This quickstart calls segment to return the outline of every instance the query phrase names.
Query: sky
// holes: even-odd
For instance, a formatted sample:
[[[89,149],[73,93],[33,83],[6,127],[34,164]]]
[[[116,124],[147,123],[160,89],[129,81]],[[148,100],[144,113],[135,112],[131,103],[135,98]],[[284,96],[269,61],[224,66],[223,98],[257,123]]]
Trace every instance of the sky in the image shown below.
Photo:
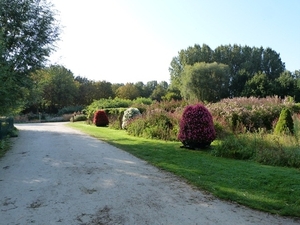
[[[159,82],[164,81],[170,82],[169,66],[173,57],[177,56],[179,51],[195,44],[207,44],[212,50],[221,45],[236,44],[244,46],[271,48],[279,54],[287,69],[292,72],[300,69],[300,0],[294,0],[147,0],[49,0],[57,11],[56,19],[61,23],[61,35],[55,52],[50,56],[50,63],[62,65],[73,72],[74,76],[80,76],[96,81],[105,81],[113,83],[135,83],[141,81],[145,83],[155,80]]]

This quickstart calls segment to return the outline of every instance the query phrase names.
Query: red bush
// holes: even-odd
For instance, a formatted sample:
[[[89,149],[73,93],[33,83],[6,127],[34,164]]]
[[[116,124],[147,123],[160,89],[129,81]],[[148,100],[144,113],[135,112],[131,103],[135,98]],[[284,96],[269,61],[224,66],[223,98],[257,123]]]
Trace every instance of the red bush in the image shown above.
[[[104,110],[100,110],[96,111],[94,115],[93,122],[96,126],[106,126],[110,123],[109,122],[108,118]]]
[[[184,111],[180,123],[180,129],[178,139],[183,143],[184,147],[191,148],[199,148],[208,147],[211,143],[216,137],[216,133],[214,127],[212,116],[206,107],[200,104],[191,106],[187,106]]]

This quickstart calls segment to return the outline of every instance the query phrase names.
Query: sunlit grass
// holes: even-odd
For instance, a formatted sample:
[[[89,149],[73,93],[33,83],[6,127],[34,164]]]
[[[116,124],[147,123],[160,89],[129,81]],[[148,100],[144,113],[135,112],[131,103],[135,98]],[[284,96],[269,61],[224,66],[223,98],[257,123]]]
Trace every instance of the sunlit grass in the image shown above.
[[[140,138],[129,136],[124,130],[115,130],[104,127],[97,127],[80,123],[70,123],[69,126],[80,130],[90,135],[105,141],[126,151],[148,162],[161,169],[171,172],[184,179],[189,183],[203,190],[207,191],[220,198],[236,202],[253,208],[272,213],[283,215],[300,217],[300,172],[298,169],[268,166],[263,165],[250,161],[245,161],[215,157],[211,155],[209,151],[196,151],[183,149],[180,142],[170,142]],[[220,143],[216,141],[212,143],[212,149]]]

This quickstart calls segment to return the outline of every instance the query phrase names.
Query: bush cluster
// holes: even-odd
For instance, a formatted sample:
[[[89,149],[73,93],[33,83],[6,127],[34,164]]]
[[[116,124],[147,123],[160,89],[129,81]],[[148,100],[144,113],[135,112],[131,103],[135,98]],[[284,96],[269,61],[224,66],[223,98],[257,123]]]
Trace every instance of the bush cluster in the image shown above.
[[[264,164],[278,166],[300,167],[300,114],[296,114],[300,111],[300,106],[289,99],[282,99],[275,97],[268,97],[266,98],[241,98],[225,99],[217,103],[202,105],[200,106],[202,114],[193,109],[196,103],[183,101],[168,101],[154,102],[150,104],[143,103],[144,99],[140,99],[140,102],[115,100],[99,101],[103,103],[111,101],[107,108],[102,109],[108,117],[109,121],[109,126],[115,129],[121,129],[125,111],[130,107],[140,112],[139,116],[134,118],[130,116],[133,112],[129,113],[126,127],[126,132],[131,135],[148,138],[176,141],[180,140],[186,147],[200,147],[209,145],[216,137],[219,141],[212,147],[210,152],[215,156],[224,157],[242,160],[252,160]],[[288,109],[293,117],[294,127],[291,133],[291,125],[284,125],[283,131],[290,127],[290,132],[277,135],[272,135],[276,124],[280,124],[278,119],[280,114],[283,109]],[[105,104],[92,108],[91,112],[103,107]],[[203,110],[204,107],[208,111]]]
[[[184,147],[191,148],[201,148],[209,146],[214,139],[216,138],[216,134],[213,122],[212,116],[208,110],[205,106],[200,104],[192,105],[186,107],[183,113],[182,118],[180,124],[180,129],[178,139],[183,143]]]
[[[110,123],[109,122],[108,118],[104,110],[100,110],[96,111],[94,115],[93,122],[96,126],[106,126]]]
[[[279,117],[280,113],[283,108],[288,108],[295,112],[296,108],[294,103],[287,99],[281,99],[277,97],[257,98],[250,97],[252,98],[240,97],[242,98],[224,99],[217,103],[209,104],[206,106],[212,114],[215,120],[217,121],[221,120],[226,122],[226,126],[233,131],[238,132],[241,127],[249,131],[256,131],[261,128],[272,130],[274,125],[274,121]]]
[[[172,141],[176,141],[177,139],[179,123],[179,118],[175,116],[178,114],[157,109],[159,110],[148,111],[141,116],[131,121],[130,122],[127,127],[127,131],[130,135],[148,138],[153,139],[167,140]]]
[[[72,115],[70,119],[71,122],[86,121],[87,120],[87,116],[83,114],[77,114],[79,115],[75,114],[77,115]]]
[[[114,99],[108,98],[110,99],[106,99],[94,100],[94,102],[85,108],[85,113],[88,117],[88,118],[92,119],[93,116],[96,111],[100,109],[105,110],[103,109],[120,108],[127,108],[131,107],[140,108],[136,106],[150,105],[152,102],[152,100],[148,98],[138,98],[134,100],[125,99],[115,98]]]

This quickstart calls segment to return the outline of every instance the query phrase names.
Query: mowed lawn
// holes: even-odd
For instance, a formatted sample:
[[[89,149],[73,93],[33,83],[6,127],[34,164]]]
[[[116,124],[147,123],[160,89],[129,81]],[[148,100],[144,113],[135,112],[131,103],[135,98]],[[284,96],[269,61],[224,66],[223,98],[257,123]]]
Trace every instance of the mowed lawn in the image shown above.
[[[163,170],[169,171],[182,178],[199,189],[207,191],[222,199],[233,201],[258,210],[286,216],[300,217],[300,169],[266,166],[250,161],[245,161],[221,158],[212,156],[209,152],[209,150],[203,151],[188,150],[180,147],[181,142],[169,142],[158,140],[153,140],[130,136],[123,130],[116,130],[105,127],[98,127],[80,122],[75,123],[69,123],[68,126],[78,129],[85,133],[109,143],[138,157]],[[216,141],[212,143],[211,149],[219,143]]]

